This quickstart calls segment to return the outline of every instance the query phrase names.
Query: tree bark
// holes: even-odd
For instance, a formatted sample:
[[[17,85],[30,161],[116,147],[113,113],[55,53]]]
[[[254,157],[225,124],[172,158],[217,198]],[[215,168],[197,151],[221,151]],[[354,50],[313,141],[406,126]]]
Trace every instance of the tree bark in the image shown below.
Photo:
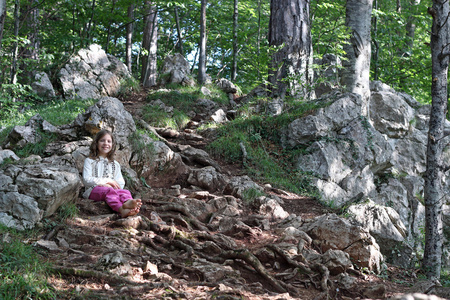
[[[351,36],[349,42],[343,45],[346,53],[346,60],[343,61],[343,66],[342,83],[348,91],[361,95],[364,104],[362,114],[368,115],[368,101],[370,97],[369,81],[370,69],[371,47],[370,37],[371,21],[371,16],[373,0],[347,0],[346,9],[346,25],[350,31]]]
[[[91,12],[91,16],[89,20],[89,22],[86,31],[87,40],[90,40],[91,38],[91,34],[92,30],[91,27],[93,26],[95,13],[96,4],[96,0],[93,0],[92,3]]]
[[[2,47],[2,39],[3,35],[4,25],[6,14],[6,0],[0,0],[0,51]]]
[[[261,45],[261,0],[258,0],[258,19],[257,42],[257,56],[260,57],[260,53],[261,53],[260,49]],[[263,79],[261,78],[260,65],[260,61],[258,58],[258,79]]]
[[[157,21],[157,15],[156,6],[150,1],[146,1],[147,12],[146,16],[143,41],[143,45],[142,47],[148,51],[148,55],[143,57],[142,64],[142,70],[141,74],[143,86],[146,88],[148,88],[156,85],[157,75]]]
[[[180,54],[184,56],[183,43],[183,38],[181,30],[180,21],[178,13],[178,8],[176,5],[174,8],[174,11],[176,23],[178,37],[177,44],[178,49]]]
[[[16,84],[17,82],[17,71],[18,51],[18,43],[17,41],[19,33],[19,29],[20,21],[19,16],[20,6],[20,2],[19,0],[15,0],[14,17],[14,36],[16,40],[13,44],[12,56],[11,73],[10,80],[11,84]]]
[[[372,55],[372,59],[374,66],[373,68],[374,72],[374,80],[378,80],[379,76],[379,66],[378,62],[379,58],[379,53],[378,32],[378,20],[377,16],[372,17],[373,35],[373,41],[375,48]],[[373,6],[377,9],[378,9],[378,1],[374,0]]]
[[[130,73],[132,73],[132,42],[134,23],[133,24],[135,4],[131,3],[128,7],[127,13],[128,19],[129,24],[128,22],[126,29],[126,65]]]
[[[39,2],[36,0],[31,0],[26,8],[24,12],[26,24],[28,32],[29,32],[27,36],[30,43],[28,44],[23,52],[23,57],[34,60],[39,60],[40,39],[39,38],[39,10],[37,6]]]
[[[415,21],[416,23],[416,18],[412,14],[414,10],[414,7],[420,4],[420,0],[411,0],[410,3],[409,10],[411,14],[408,18],[408,20],[406,26],[406,33],[408,38],[407,41],[407,51],[410,52],[412,48],[414,43],[414,39],[416,26]],[[409,57],[412,54],[408,53]]]
[[[201,86],[202,85],[206,82],[206,43],[207,39],[206,32],[206,10],[207,0],[201,0],[201,7],[200,26],[200,30],[199,53],[198,76],[198,82]]]
[[[441,264],[443,232],[442,215],[442,197],[443,193],[441,183],[443,166],[442,161],[443,144],[445,115],[447,110],[448,67],[450,51],[449,42],[449,24],[448,20],[449,12],[449,1],[433,0],[433,6],[427,10],[433,18],[431,33],[432,73],[432,85],[431,89],[432,99],[432,106],[430,116],[427,150],[427,164],[425,176],[424,197],[425,195],[425,216],[426,220],[425,229],[425,249],[423,263],[423,267],[429,279],[439,279],[440,276]]]
[[[113,21],[112,17],[114,13],[116,2],[118,0],[113,0],[112,3],[110,17],[108,22],[107,35],[106,44],[104,48],[106,53],[108,53],[109,45],[111,38],[111,29]]]
[[[237,31],[238,29],[238,0],[234,0],[234,4],[233,23],[233,53],[232,64],[231,77],[231,81],[234,82],[236,81],[237,71],[237,67],[238,39]]]
[[[271,10],[269,29],[269,45],[273,47],[283,47],[273,54],[269,69],[269,75],[268,79],[272,96],[284,98],[287,93],[295,97],[311,97],[310,88],[313,79],[312,60],[312,46],[309,13],[309,0],[271,0],[270,10]]]

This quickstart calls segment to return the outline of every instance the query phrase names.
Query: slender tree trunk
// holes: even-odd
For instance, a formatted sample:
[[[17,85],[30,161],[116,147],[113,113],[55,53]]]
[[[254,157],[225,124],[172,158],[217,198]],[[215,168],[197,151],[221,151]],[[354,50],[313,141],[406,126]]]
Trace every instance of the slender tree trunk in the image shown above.
[[[282,48],[272,55],[272,59],[269,71],[269,76],[268,80],[271,85],[270,89],[273,97],[279,97],[284,98],[287,93],[295,97],[311,97],[310,86],[313,80],[312,59],[312,46],[309,13],[309,0],[271,0],[271,11],[269,29],[269,45],[273,47],[278,47],[282,46]]]
[[[231,77],[231,81],[235,82],[236,81],[237,71],[237,66],[238,46],[238,37],[237,33],[238,27],[238,0],[234,0],[234,4],[233,25],[233,53],[232,66]]]
[[[206,12],[207,0],[201,0],[201,7],[200,26],[200,30],[199,53],[198,76],[198,82],[201,86],[202,85],[206,82],[206,43],[207,39],[206,34]]]
[[[93,23],[95,13],[96,1],[97,0],[93,0],[92,3],[91,12],[91,16],[88,23],[86,36],[88,41],[91,40],[91,27]]]
[[[415,21],[416,23],[416,19],[413,14],[414,12],[414,8],[418,5],[420,4],[420,0],[412,0],[411,2],[410,0],[409,13],[411,14],[408,18],[408,20],[406,26],[406,33],[408,38],[407,41],[407,50],[406,50],[411,56],[410,52],[413,46],[416,26]]]
[[[19,0],[15,0],[14,17],[14,33],[15,41],[13,45],[12,54],[11,74],[10,79],[11,84],[16,84],[17,82],[17,71],[18,51],[18,43],[17,41],[19,33],[19,29],[20,21],[19,16],[20,6],[20,2]]]
[[[370,34],[371,24],[371,16],[373,0],[347,0],[346,9],[346,25],[351,33],[351,37],[349,43],[343,44],[347,59],[343,61],[343,69],[342,82],[348,91],[361,95],[365,105],[363,107],[363,115],[368,115],[368,103],[370,96],[369,82],[371,50]]]
[[[128,20],[129,24],[128,22],[126,29],[126,65],[130,73],[132,73],[132,41],[134,24],[133,20],[134,18],[134,14],[135,4],[131,3],[128,8],[127,12]]]
[[[374,80],[378,80],[379,74],[378,66],[379,53],[378,32],[378,19],[375,15],[372,19],[373,35],[373,43],[375,47],[374,51],[373,52],[372,59],[374,66],[373,71],[374,69]],[[378,1],[374,0],[374,5],[375,9],[378,9]]]
[[[25,13],[26,17],[25,18],[27,26],[28,32],[28,39],[30,42],[23,53],[23,57],[35,60],[39,60],[40,41],[39,36],[39,9],[37,8],[38,2],[37,0],[31,0],[29,5],[26,9]]]
[[[424,197],[425,195],[425,247],[423,265],[424,270],[429,279],[439,279],[440,276],[441,264],[443,234],[442,213],[442,197],[443,193],[441,183],[443,172],[442,154],[444,146],[443,142],[445,117],[447,109],[448,69],[450,51],[449,42],[449,24],[448,20],[449,12],[449,2],[441,0],[433,0],[433,5],[428,11],[433,18],[431,33],[432,73],[432,85],[431,89],[432,99],[432,104],[430,116],[427,150],[427,166],[425,176]]]
[[[184,56],[183,43],[183,37],[182,35],[180,21],[178,13],[178,8],[176,5],[174,8],[174,11],[176,23],[178,38],[177,43],[177,47],[179,51],[180,54]]]
[[[4,26],[4,24],[6,16],[6,0],[0,0],[0,51],[2,47],[2,41]]]
[[[143,39],[143,43],[142,47],[148,51],[148,56],[143,56],[142,63],[142,70],[141,75],[143,86],[147,88],[151,87],[156,85],[157,81],[157,33],[158,29],[157,24],[157,12],[156,7],[152,1],[146,1],[147,13],[146,13],[144,33]]]
[[[261,0],[258,0],[258,22],[257,41],[257,48],[258,66],[258,78],[261,79],[260,65],[260,61],[259,59],[261,51],[260,52],[261,36]]]
[[[113,0],[112,2],[111,13],[108,24],[107,33],[107,39],[105,47],[105,52],[108,53],[108,50],[111,37],[111,26],[113,22],[113,17],[112,17],[114,13],[116,1],[118,0]]]

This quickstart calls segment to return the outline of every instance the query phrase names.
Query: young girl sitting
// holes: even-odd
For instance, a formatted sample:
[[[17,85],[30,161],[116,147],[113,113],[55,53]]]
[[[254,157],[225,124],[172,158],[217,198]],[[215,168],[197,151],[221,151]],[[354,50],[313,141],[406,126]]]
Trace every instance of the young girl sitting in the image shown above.
[[[83,180],[86,190],[82,197],[98,201],[104,201],[115,211],[119,213],[122,217],[126,217],[136,215],[139,211],[142,204],[141,199],[134,199],[131,195],[130,191],[123,189],[125,182],[122,175],[120,164],[114,160],[114,156],[116,148],[115,138],[109,130],[101,130],[96,135],[90,147],[90,153],[88,158],[84,161],[83,176]]]

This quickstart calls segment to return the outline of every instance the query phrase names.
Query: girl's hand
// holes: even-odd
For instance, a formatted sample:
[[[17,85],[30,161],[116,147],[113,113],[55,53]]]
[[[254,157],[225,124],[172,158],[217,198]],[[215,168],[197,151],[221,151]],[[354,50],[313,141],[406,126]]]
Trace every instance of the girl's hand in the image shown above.
[[[120,185],[114,180],[111,180],[107,182],[106,185],[111,187],[115,189],[120,189]]]

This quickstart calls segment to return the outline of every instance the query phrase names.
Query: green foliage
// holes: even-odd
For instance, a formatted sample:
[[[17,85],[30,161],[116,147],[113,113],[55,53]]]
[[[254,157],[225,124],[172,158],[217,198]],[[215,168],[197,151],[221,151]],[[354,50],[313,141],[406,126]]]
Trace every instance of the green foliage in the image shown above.
[[[295,103],[287,103],[290,107],[290,112],[279,116],[273,117],[259,115],[252,113],[247,110],[241,111],[242,116],[216,129],[218,137],[207,146],[207,150],[215,156],[232,163],[238,163],[243,162],[246,171],[249,175],[258,180],[271,183],[274,187],[283,188],[298,193],[302,193],[314,196],[317,196],[317,191],[312,187],[311,182],[313,175],[300,171],[296,169],[296,159],[304,149],[286,150],[281,147],[280,131],[295,119],[307,114],[321,106],[318,104],[312,104],[308,102],[299,102]],[[266,99],[257,99],[254,101],[259,101],[263,104]],[[244,150],[248,157],[243,156]]]
[[[5,300],[24,299],[57,299],[56,294],[51,285],[46,280],[50,265],[44,261],[42,256],[36,253],[34,248],[30,245],[22,243],[27,238],[12,230],[0,225],[0,236],[11,240],[8,242],[2,242],[0,256],[0,298]]]
[[[254,188],[249,188],[251,189],[244,190],[242,194],[242,201],[248,205],[250,204],[259,197],[265,195],[264,192]]]
[[[119,96],[126,97],[132,94],[133,93],[138,93],[141,91],[141,87],[138,80],[137,80],[133,77],[127,77],[126,79],[122,79],[120,83],[120,88],[119,93],[118,91]]]
[[[32,92],[31,86],[27,85],[19,84],[3,84],[0,93],[0,120],[6,120],[12,115],[17,114],[18,111],[22,111],[31,106],[35,105],[35,103],[41,103],[44,101]]]
[[[65,101],[61,100],[53,100],[46,103],[30,103],[29,106],[18,111],[10,110],[1,111],[0,127],[6,128],[0,132],[0,144],[4,143],[10,130],[17,125],[23,125],[33,116],[37,114],[41,115],[43,119],[56,126],[60,125],[67,124],[74,120],[78,114],[84,113],[86,108],[94,104],[94,100],[69,100]],[[48,143],[54,141],[56,137],[52,134],[41,131],[36,132],[40,137],[40,141],[34,144],[28,144],[23,148],[16,151],[16,154],[21,157],[25,157],[32,154],[42,155]]]
[[[78,208],[74,202],[68,202],[59,207],[56,215],[57,215],[59,221],[63,223],[64,222],[68,219],[71,219],[77,216],[79,212],[79,210]]]
[[[188,115],[194,111],[199,98],[205,97],[200,91],[199,87],[183,87],[176,85],[169,85],[167,90],[162,90],[149,94],[147,99],[149,102],[155,100],[162,99],[166,107],[174,107],[172,115],[157,105],[147,105],[143,110],[143,119],[148,123],[156,127],[169,127],[175,129],[181,129],[186,126],[190,119]],[[212,85],[207,87],[211,92],[210,99],[218,103],[225,104],[228,100],[227,95]]]
[[[345,24],[345,1],[341,0],[336,1],[312,1],[310,9],[312,43],[313,45],[313,52],[317,57],[321,57],[325,54],[333,54],[342,59],[345,55],[343,48],[343,41],[347,40],[349,34]],[[327,24],[327,26],[323,26],[323,24]]]
[[[373,11],[377,21],[372,27],[377,30],[372,30],[373,52],[378,51],[378,60],[372,61],[371,70],[371,78],[380,80],[398,90],[401,90],[414,96],[419,101],[423,103],[429,103],[431,99],[431,82],[430,78],[431,70],[431,64],[429,44],[430,38],[431,17],[427,13],[427,8],[428,4],[422,1],[418,6],[408,5],[401,12],[397,12],[395,3],[391,3],[387,2],[379,3],[378,8]],[[415,33],[413,38],[408,36],[407,31],[407,27],[409,23],[415,24]]]
[[[23,148],[15,150],[15,153],[20,157],[25,157],[29,156],[33,154],[42,156],[44,153],[46,146],[51,142],[56,141],[57,137],[55,135],[46,133],[42,131],[37,131],[37,135],[40,137],[40,141],[36,143],[27,143]]]

